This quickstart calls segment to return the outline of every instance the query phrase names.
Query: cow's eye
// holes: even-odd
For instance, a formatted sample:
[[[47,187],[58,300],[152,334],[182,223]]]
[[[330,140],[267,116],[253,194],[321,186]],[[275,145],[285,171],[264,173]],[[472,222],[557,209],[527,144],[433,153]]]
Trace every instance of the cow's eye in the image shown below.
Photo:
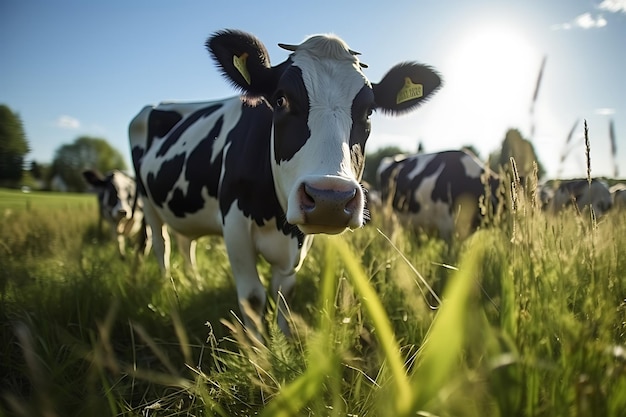
[[[281,96],[277,98],[275,104],[277,109],[285,108],[287,105],[287,101],[285,97],[283,96]]]

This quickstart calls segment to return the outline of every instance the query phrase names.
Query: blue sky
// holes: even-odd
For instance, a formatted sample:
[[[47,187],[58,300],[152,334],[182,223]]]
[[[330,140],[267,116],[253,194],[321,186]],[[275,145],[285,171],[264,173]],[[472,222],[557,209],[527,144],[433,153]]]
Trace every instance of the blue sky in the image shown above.
[[[329,1],[210,1],[112,0],[97,2],[77,0],[0,0],[0,101],[21,116],[31,149],[26,159],[50,163],[56,149],[84,134],[104,138],[130,161],[127,134],[128,123],[144,105],[166,100],[209,100],[234,95],[234,91],[215,69],[203,43],[212,32],[224,28],[237,28],[256,34],[265,44],[275,65],[285,59],[288,53],[277,47],[277,42],[298,43],[310,34],[332,32],[342,37],[369,67],[365,74],[376,83],[393,64],[410,59],[435,66],[444,78],[444,88],[418,111],[395,119],[376,113],[367,151],[391,144],[413,152],[421,140],[426,151],[453,149],[472,143],[483,158],[499,146],[508,127],[518,128],[525,137],[530,137],[530,106],[537,75],[544,55],[547,61],[535,111],[535,135],[531,139],[550,177],[583,177],[585,170],[582,120],[589,122],[593,176],[611,176],[614,170],[609,138],[609,120],[614,119],[618,153],[617,162],[622,179],[626,173],[626,0],[535,0],[515,1],[497,0]],[[581,120],[570,145],[564,147],[567,134],[576,120]],[[567,155],[564,164],[559,163],[562,154]]]

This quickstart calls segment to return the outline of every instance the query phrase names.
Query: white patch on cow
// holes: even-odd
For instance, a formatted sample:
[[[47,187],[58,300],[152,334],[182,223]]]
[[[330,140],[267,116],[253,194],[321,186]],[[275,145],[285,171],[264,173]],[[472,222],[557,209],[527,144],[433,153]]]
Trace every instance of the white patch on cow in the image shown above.
[[[303,80],[309,97],[310,111],[308,117],[308,125],[312,135],[300,150],[288,161],[283,161],[277,166],[273,160],[273,169],[279,201],[285,210],[288,223],[301,225],[305,223],[298,196],[300,186],[305,181],[312,181],[319,185],[340,191],[344,191],[355,187],[360,194],[360,207],[355,210],[355,215],[347,226],[351,228],[360,227],[363,223],[362,215],[364,200],[358,181],[353,172],[349,144],[350,132],[352,125],[352,103],[358,93],[369,82],[361,71],[357,58],[349,52],[344,42],[332,36],[332,42],[318,35],[303,42],[292,55],[294,65],[301,69]],[[272,131],[272,148],[275,135]]]
[[[469,155],[465,155],[460,158],[460,161],[464,167],[465,173],[467,177],[474,178],[480,178],[483,173],[483,167],[478,164],[476,160]]]
[[[450,212],[451,208],[449,204],[444,201],[432,201],[432,194],[438,179],[446,164],[441,164],[435,173],[423,179],[418,189],[414,191],[413,198],[419,203],[420,208],[418,213],[407,213],[406,215],[409,222],[428,232],[438,232],[441,237],[447,239],[451,236],[454,230],[454,220]],[[420,155],[421,160],[425,155]]]
[[[433,153],[434,154],[422,154],[418,155],[413,159],[417,159],[417,163],[413,170],[407,174],[406,179],[413,180],[417,176],[423,172],[432,159],[438,155]],[[442,164],[437,172],[441,172],[445,164]]]

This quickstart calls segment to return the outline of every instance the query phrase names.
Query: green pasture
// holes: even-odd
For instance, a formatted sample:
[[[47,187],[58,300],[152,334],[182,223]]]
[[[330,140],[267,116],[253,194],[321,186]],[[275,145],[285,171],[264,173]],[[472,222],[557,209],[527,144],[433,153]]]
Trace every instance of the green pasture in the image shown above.
[[[8,209],[50,208],[63,208],[72,209],[78,206],[83,206],[96,207],[97,203],[95,199],[94,195],[86,194],[47,192],[34,191],[24,192],[18,190],[4,189],[0,189],[0,209],[4,212]]]
[[[454,416],[626,416],[626,212],[613,212],[600,219],[570,211],[550,217],[520,197],[512,207],[465,240],[447,243],[402,229],[391,215],[374,212],[372,224],[340,236],[318,236],[298,276],[295,297],[291,304],[293,336],[288,340],[275,328],[271,306],[263,344],[251,339],[239,323],[235,287],[221,238],[202,238],[198,245],[199,277],[184,274],[182,258],[173,250],[173,277],[162,278],[153,256],[120,258],[107,233],[98,232],[95,196],[16,192],[0,190],[0,415],[15,416]],[[270,267],[260,259],[259,270],[268,277]]]

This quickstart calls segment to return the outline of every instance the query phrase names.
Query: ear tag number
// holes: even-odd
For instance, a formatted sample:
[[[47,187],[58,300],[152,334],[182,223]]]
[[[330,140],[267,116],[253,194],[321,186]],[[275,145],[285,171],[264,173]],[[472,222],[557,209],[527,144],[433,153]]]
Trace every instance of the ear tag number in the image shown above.
[[[413,83],[409,77],[405,77],[405,81],[404,85],[397,95],[396,100],[396,104],[400,104],[404,102],[420,98],[423,96],[423,85]]]
[[[248,53],[244,53],[240,56],[233,56],[233,64],[234,66],[239,72],[245,80],[250,86],[251,83],[251,78],[246,66],[246,62],[248,55]]]

